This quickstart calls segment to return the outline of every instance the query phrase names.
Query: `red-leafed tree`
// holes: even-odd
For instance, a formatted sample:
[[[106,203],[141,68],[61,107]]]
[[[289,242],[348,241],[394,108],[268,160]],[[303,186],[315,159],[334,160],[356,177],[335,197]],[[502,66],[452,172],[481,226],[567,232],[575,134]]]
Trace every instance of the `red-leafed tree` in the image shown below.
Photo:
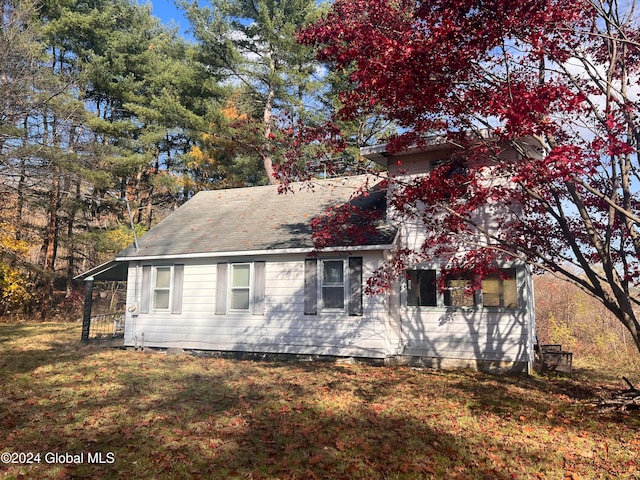
[[[399,221],[423,223],[426,239],[419,248],[399,251],[370,283],[370,289],[382,288],[408,264],[449,255],[463,248],[467,254],[453,257],[447,269],[472,271],[482,278],[499,259],[520,258],[542,270],[558,273],[597,297],[628,329],[640,350],[640,325],[638,321],[640,270],[640,167],[638,159],[640,93],[640,31],[634,2],[589,0],[336,0],[328,14],[302,33],[300,41],[317,46],[319,58],[349,75],[350,89],[343,92],[341,116],[348,118],[381,109],[406,132],[388,141],[390,152],[419,144],[435,133],[456,147],[451,159],[420,179],[397,181],[390,200]],[[489,228],[477,221],[483,208],[505,213],[503,220]],[[515,149],[519,159],[503,155],[506,149]],[[338,223],[324,221],[324,229]]]

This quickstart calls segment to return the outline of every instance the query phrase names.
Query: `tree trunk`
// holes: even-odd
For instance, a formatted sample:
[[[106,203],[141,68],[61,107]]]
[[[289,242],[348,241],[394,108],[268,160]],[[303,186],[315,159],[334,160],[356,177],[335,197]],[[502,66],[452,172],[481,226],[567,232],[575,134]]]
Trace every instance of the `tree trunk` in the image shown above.
[[[19,161],[19,176],[17,188],[17,195],[16,216],[15,220],[16,230],[16,240],[22,240],[23,217],[23,213],[25,202],[25,193],[27,173],[26,172],[26,161],[22,156]]]
[[[53,172],[51,190],[49,200],[49,208],[48,221],[46,233],[44,272],[44,279],[45,283],[42,294],[41,311],[41,319],[44,320],[53,303],[54,284],[58,226],[59,224],[58,215],[60,192],[60,167],[56,166]]]
[[[265,143],[261,153],[264,167],[266,173],[270,184],[278,184],[279,182],[275,175],[271,153],[272,149],[271,140],[273,113],[273,103],[275,96],[275,92],[272,86],[270,87],[265,105],[263,118]]]
[[[66,293],[67,298],[71,295],[72,288],[72,284],[71,280],[75,273],[75,260],[76,250],[74,238],[74,231],[77,212],[81,197],[80,192],[80,179],[76,179],[75,184],[74,200],[73,200],[69,210],[69,215],[67,227],[68,257],[66,282],[67,280]]]

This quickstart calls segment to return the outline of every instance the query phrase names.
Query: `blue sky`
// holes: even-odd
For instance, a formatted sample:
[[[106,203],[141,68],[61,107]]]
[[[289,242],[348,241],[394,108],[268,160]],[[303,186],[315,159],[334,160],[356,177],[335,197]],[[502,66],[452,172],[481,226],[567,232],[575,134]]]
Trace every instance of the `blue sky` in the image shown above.
[[[179,26],[179,31],[184,37],[186,31],[189,27],[189,23],[178,8],[174,4],[174,0],[151,0],[150,2],[153,7],[153,14],[161,20],[163,24],[168,25],[166,26],[173,25]]]

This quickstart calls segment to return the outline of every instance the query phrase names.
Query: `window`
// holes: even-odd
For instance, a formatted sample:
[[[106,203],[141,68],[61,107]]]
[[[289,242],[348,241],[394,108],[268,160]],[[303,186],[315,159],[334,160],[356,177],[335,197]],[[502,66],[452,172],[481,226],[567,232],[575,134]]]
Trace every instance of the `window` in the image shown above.
[[[313,258],[306,259],[304,263],[304,315],[316,315],[323,310],[331,312],[342,311],[351,316],[363,316],[363,297],[362,293],[363,271],[363,257],[350,256],[346,259],[334,259],[320,260]]]
[[[231,264],[230,299],[230,309],[233,310],[250,311],[250,292],[251,264]]]
[[[327,309],[344,309],[345,305],[345,285],[344,264],[344,260],[326,260],[322,262],[321,288],[322,302],[322,308]]]
[[[518,308],[518,297],[516,277],[516,268],[509,268],[507,269],[501,269],[499,273],[494,275],[488,276],[482,281],[482,302],[484,306],[493,307]]]
[[[446,288],[444,296],[445,306],[465,307],[471,307],[475,305],[473,292],[469,291],[471,280],[469,276],[460,275],[462,276],[450,277],[446,279]]]
[[[230,313],[249,313],[253,315],[265,315],[265,287],[266,281],[265,277],[266,265],[264,261],[255,261],[251,263],[232,263],[222,262],[217,264],[215,303],[215,315],[226,315]]]
[[[170,306],[171,278],[171,267],[156,267],[154,270],[155,277],[153,291],[153,310],[169,310]]]
[[[471,274],[446,277],[444,294],[439,301],[437,275],[437,270],[423,270],[415,269],[406,271],[407,293],[406,306],[420,306],[473,307],[480,304],[485,307],[514,308],[519,308],[519,299],[517,281],[517,268],[508,268],[499,270],[496,274],[485,277],[481,283],[481,290],[475,293],[471,291],[471,283],[473,278]],[[444,306],[441,299],[444,298]]]
[[[445,168],[444,173],[446,178],[450,178],[454,177],[458,175],[465,175],[469,173],[468,166],[464,160],[440,159],[431,162],[431,171],[441,167]]]
[[[468,199],[469,180],[467,177],[469,174],[469,169],[466,160],[462,159],[450,158],[445,160],[436,160],[431,163],[431,174],[440,180],[442,188],[439,188],[438,199],[442,201],[451,201],[455,203],[465,203]]]
[[[148,314],[152,311],[156,312],[169,312],[172,314],[182,314],[182,304],[184,273],[184,264],[176,264],[172,266],[167,265],[163,266],[142,265],[141,294],[137,299],[140,303],[138,312],[141,314]]]
[[[436,270],[408,270],[406,273],[407,287],[407,306],[437,306],[437,295],[436,274]]]

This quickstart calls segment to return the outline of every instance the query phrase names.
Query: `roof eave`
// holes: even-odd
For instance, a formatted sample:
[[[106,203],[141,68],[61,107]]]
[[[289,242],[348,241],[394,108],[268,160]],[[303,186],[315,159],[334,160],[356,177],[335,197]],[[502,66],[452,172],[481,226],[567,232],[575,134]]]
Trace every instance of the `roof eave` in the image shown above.
[[[445,150],[455,148],[456,144],[448,140],[446,135],[430,135],[420,141],[420,145],[415,145],[398,152],[392,154],[388,152],[388,144],[379,144],[360,148],[360,155],[384,167],[388,167],[388,159],[391,157],[396,157],[431,151]],[[493,138],[492,129],[481,129],[473,133],[483,139],[489,139]]]
[[[229,257],[238,257],[274,255],[301,254],[309,254],[318,251],[308,247],[302,248],[271,249],[255,250],[222,251],[218,252],[207,252],[184,254],[151,255],[123,256],[114,258],[116,262],[135,261],[182,259],[216,258]],[[389,244],[361,245],[357,246],[350,246],[328,247],[321,250],[321,253],[325,252],[329,253],[350,251],[357,252],[390,250],[395,246],[393,242]]]
[[[127,261],[124,260],[113,259],[95,267],[72,278],[75,280],[86,280],[91,279],[97,281],[123,281],[127,279]]]

